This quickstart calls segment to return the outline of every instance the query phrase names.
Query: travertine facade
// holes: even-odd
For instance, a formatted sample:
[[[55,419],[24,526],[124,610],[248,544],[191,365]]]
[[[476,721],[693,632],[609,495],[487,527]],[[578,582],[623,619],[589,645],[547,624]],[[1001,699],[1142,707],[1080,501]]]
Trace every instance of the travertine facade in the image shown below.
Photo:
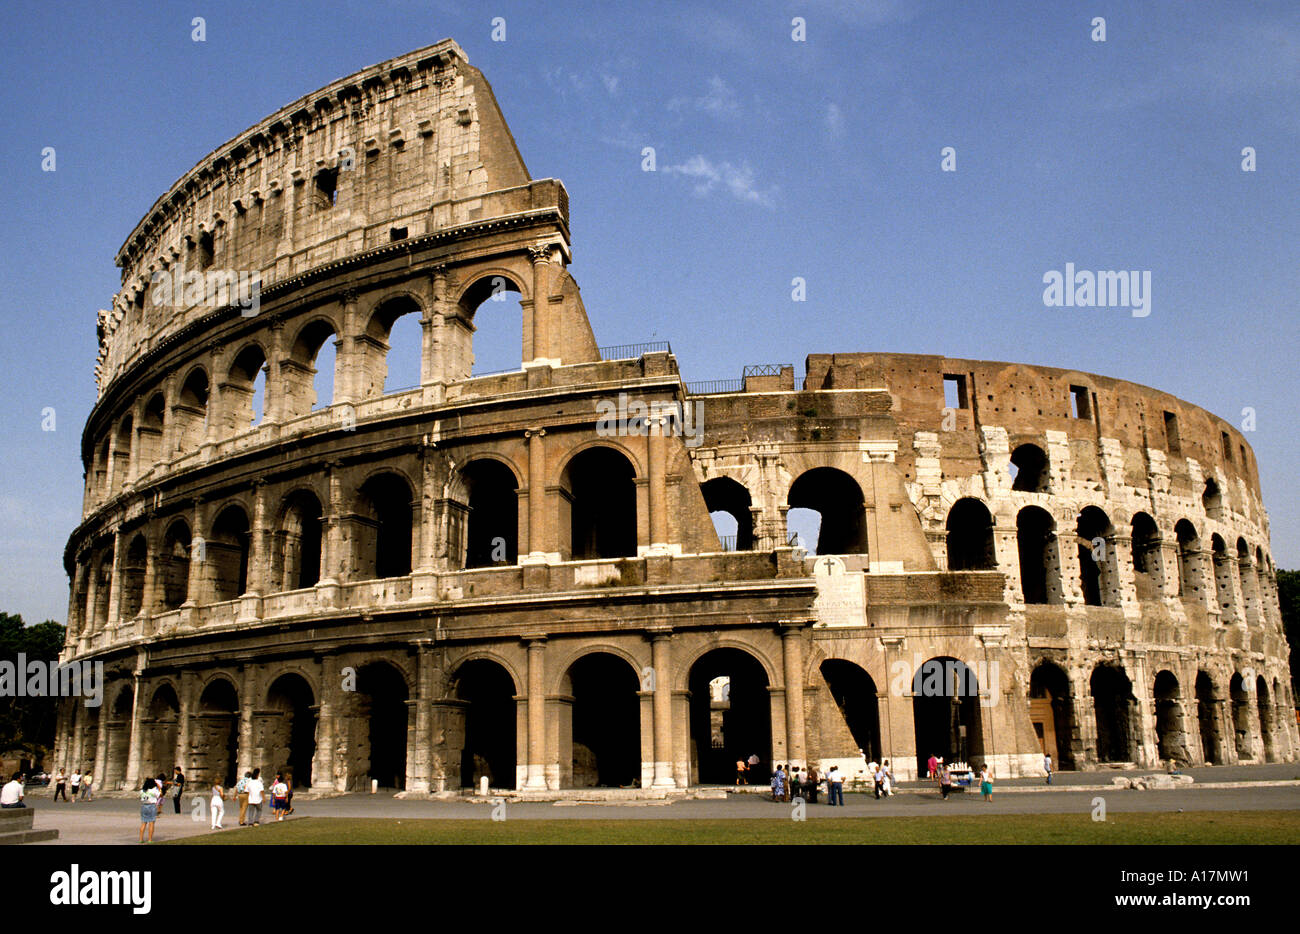
[[[571,275],[567,194],[559,181],[530,178],[485,80],[450,40],[343,79],[290,105],[215,151],[162,197],[119,252],[123,289],[100,319],[99,400],[84,429],[85,513],[65,552],[72,588],[65,659],[103,660],[111,678],[102,709],[64,706],[56,764],[92,766],[106,789],[182,764],[192,779],[229,778],[251,766],[291,770],[299,787],[441,791],[476,785],[539,790],[599,784],[671,788],[733,780],[735,759],[848,764],[883,755],[906,778],[929,753],[993,764],[1002,776],[1037,773],[1045,747],[1064,764],[1293,760],[1298,746],[1265,517],[1250,449],[1227,422],[1153,389],[1085,373],[1021,365],[888,354],[811,355],[801,382],[789,367],[758,368],[733,385],[686,385],[667,346],[598,348]],[[521,367],[507,374],[473,375],[474,312],[503,288],[522,306]],[[422,331],[420,386],[385,392],[390,335],[402,316],[415,315]],[[815,555],[789,542],[789,509],[821,513]],[[331,399],[318,398],[317,355],[332,338],[337,355]],[[710,513],[733,516],[736,535],[720,538]]]

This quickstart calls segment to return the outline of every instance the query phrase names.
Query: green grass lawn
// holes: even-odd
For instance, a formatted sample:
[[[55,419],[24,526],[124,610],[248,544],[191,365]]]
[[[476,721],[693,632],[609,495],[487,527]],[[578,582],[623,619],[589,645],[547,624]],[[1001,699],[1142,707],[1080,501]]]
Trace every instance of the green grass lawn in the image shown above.
[[[171,841],[177,845],[318,844],[828,844],[1293,844],[1300,841],[1300,811],[1227,811],[1213,812],[1111,814],[1105,822],[1093,822],[1088,814],[818,819],[800,822],[774,819],[639,819],[625,820],[583,819],[510,820],[305,818]]]

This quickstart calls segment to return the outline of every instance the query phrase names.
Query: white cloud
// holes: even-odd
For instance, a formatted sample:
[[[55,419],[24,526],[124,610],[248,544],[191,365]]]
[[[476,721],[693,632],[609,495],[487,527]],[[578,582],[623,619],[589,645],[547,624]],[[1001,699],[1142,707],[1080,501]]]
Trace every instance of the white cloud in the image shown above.
[[[827,105],[825,116],[825,122],[828,134],[833,138],[837,139],[843,136],[844,132],[844,118],[840,107],[836,103],[832,102]]]
[[[605,74],[600,77],[607,91],[611,96],[616,94],[618,89],[619,81],[617,76]]]
[[[697,154],[681,164],[667,166],[662,170],[665,174],[680,175],[693,181],[693,189],[697,195],[706,195],[716,190],[725,190],[739,200],[773,208],[776,189],[772,187],[762,189],[757,186],[756,173],[745,163],[737,166],[725,161],[716,163],[704,156]]]
[[[696,110],[713,116],[726,118],[738,116],[741,109],[739,101],[733,89],[720,77],[715,76],[709,79],[705,94],[695,98],[677,97],[670,100],[667,105],[669,110],[678,111],[689,106]]]

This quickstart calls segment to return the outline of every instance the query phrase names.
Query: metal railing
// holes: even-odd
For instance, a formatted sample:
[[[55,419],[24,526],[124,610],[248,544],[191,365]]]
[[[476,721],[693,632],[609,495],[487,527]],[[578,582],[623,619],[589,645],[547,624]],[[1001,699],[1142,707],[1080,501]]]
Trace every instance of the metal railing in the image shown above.
[[[731,380],[722,380],[686,382],[686,389],[688,394],[701,395],[742,392],[744,388],[744,379],[733,379]]]
[[[793,364],[786,363],[782,364],[767,364],[747,365],[743,367],[742,378],[753,376],[779,376],[783,368],[788,368],[793,369]]]
[[[643,354],[655,352],[672,352],[669,342],[665,341],[646,342],[598,347],[598,352],[603,361],[640,358]]]

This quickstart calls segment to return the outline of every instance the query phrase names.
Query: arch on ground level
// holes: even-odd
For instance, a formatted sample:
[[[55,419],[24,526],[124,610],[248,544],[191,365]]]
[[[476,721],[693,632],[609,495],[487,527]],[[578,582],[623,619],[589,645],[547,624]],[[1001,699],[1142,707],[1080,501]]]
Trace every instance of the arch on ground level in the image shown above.
[[[965,497],[956,501],[949,510],[945,524],[948,571],[975,570],[991,570],[997,567],[994,539],[994,526],[993,519],[985,503],[976,498]]]
[[[942,656],[929,659],[915,672],[912,683],[914,728],[918,775],[926,775],[928,758],[932,755],[942,758],[947,765],[960,760],[978,766],[983,760],[982,723],[978,677],[974,669],[957,659]]]
[[[809,551],[814,554],[867,554],[869,549],[865,512],[865,499],[860,486],[852,476],[836,468],[822,466],[806,470],[791,485],[787,498],[789,510],[802,509],[811,510],[819,515],[815,544]],[[787,534],[795,531],[787,514]]]
[[[1252,759],[1254,755],[1251,733],[1251,704],[1246,682],[1244,681],[1240,672],[1234,672],[1229,683],[1229,691],[1235,747],[1238,759]]]
[[[638,787],[642,779],[640,700],[641,681],[638,671],[624,657],[605,651],[594,651],[584,654],[570,664],[565,674],[561,693],[572,697],[570,774],[566,776],[571,787]]]
[[[109,708],[107,727],[106,760],[102,767],[101,780],[105,790],[119,787],[125,780],[130,748],[130,733],[134,704],[134,690],[131,682],[122,682],[114,695],[110,690],[105,696],[115,697]]]
[[[1080,585],[1085,605],[1097,606],[1115,605],[1113,581],[1114,557],[1112,539],[1114,531],[1111,521],[1105,512],[1096,506],[1087,506],[1080,513],[1077,520],[1076,533],[1079,539],[1077,546],[1080,571]]]
[[[224,676],[218,676],[207,683],[200,694],[197,714],[191,727],[191,736],[194,753],[191,768],[194,774],[188,777],[200,788],[206,783],[221,782],[225,788],[232,788],[237,779],[238,723],[238,693],[233,682]]]
[[[263,422],[264,417],[267,358],[264,348],[257,342],[252,342],[242,348],[232,361],[226,381],[221,387],[221,407],[227,411],[228,430],[235,434],[243,432]]]
[[[458,709],[463,719],[463,745],[461,750],[459,787],[478,787],[482,777],[487,776],[491,788],[508,789],[517,788],[519,771],[517,730],[518,716],[517,689],[513,678],[506,666],[491,658],[477,657],[461,662],[452,677],[452,693],[462,706],[451,710],[454,715]]]
[[[1061,603],[1060,564],[1057,537],[1055,531],[1055,521],[1047,511],[1037,506],[1026,506],[1017,513],[1017,544],[1020,568],[1021,590],[1025,604]]]
[[[328,317],[315,317],[300,328],[293,340],[287,358],[280,366],[280,382],[279,391],[284,419],[292,419],[331,405],[339,394],[337,347],[339,342],[337,326]]]
[[[715,477],[701,484],[701,491],[723,550],[749,551],[754,548],[752,498],[748,489],[732,477]]]
[[[1204,764],[1223,764],[1225,760],[1222,740],[1221,721],[1218,708],[1220,703],[1217,690],[1210,675],[1202,669],[1197,674],[1195,682],[1198,722]]]
[[[298,489],[287,495],[282,503],[281,518],[274,536],[271,575],[274,591],[285,591],[301,589],[313,586],[321,580],[324,551],[324,525],[322,504],[316,494],[308,489]]]
[[[465,506],[465,528],[461,567],[470,568],[518,564],[519,522],[518,480],[513,470],[499,459],[487,457],[471,459],[459,472],[467,492],[467,502]],[[452,541],[461,541],[461,535],[455,534]],[[454,510],[453,517],[459,519]]]
[[[1184,727],[1181,688],[1177,676],[1171,671],[1164,669],[1156,673],[1153,685],[1153,694],[1158,758],[1172,762],[1175,766],[1192,762]]]
[[[266,763],[264,771],[272,775],[281,772],[294,788],[305,788],[312,784],[312,760],[314,756],[316,727],[315,693],[307,679],[297,672],[284,672],[274,679],[267,690],[267,710],[259,716],[264,720],[263,744],[260,748],[260,763]]]
[[[368,756],[360,757],[355,771],[348,770],[353,777],[353,790],[369,790],[372,780],[378,781],[379,787],[404,790],[406,786],[408,729],[410,717],[408,703],[410,693],[405,676],[389,662],[380,660],[367,663],[357,669],[356,689],[349,701],[355,705],[353,714],[367,739]]]
[[[131,540],[128,546],[121,572],[122,593],[120,615],[123,620],[134,619],[143,609],[144,584],[148,557],[148,546],[144,534],[138,533]]]
[[[1097,734],[1096,755],[1098,762],[1135,762],[1137,757],[1136,699],[1133,694],[1132,683],[1122,666],[1109,663],[1100,663],[1094,668],[1090,680],[1090,688],[1093,699]]]
[[[179,732],[180,706],[176,689],[171,683],[163,682],[154,689],[148,706],[146,720],[139,725],[143,731],[141,747],[142,758],[141,777],[164,775],[170,780],[175,765],[179,764],[177,743]]]
[[[1159,599],[1163,593],[1164,566],[1161,548],[1161,538],[1156,522],[1148,513],[1140,511],[1132,516],[1131,527],[1132,567],[1134,572],[1136,593],[1139,600]]]
[[[1175,526],[1175,536],[1177,541],[1179,578],[1179,596],[1184,599],[1194,598],[1199,595],[1201,584],[1197,558],[1200,547],[1199,536],[1195,527],[1190,521],[1184,518],[1179,520]]]
[[[1264,759],[1268,762],[1277,762],[1278,758],[1274,733],[1273,711],[1268,684],[1265,678],[1261,675],[1256,677],[1256,700],[1260,729],[1261,739],[1264,746]]]
[[[411,487],[401,475],[388,470],[371,475],[357,491],[353,543],[356,572],[361,580],[406,576],[412,571],[413,497]]]
[[[690,666],[688,674],[691,780],[693,784],[730,784],[735,781],[735,762],[757,754],[760,760],[755,772],[759,777],[769,774],[772,768],[770,683],[764,665],[748,650],[732,647],[720,647],[704,652]],[[719,687],[713,690],[709,687],[716,682]]]
[[[204,441],[208,414],[210,383],[206,369],[201,366],[197,366],[190,370],[181,385],[173,411],[176,428],[174,435],[175,445],[174,453],[184,455],[197,450]]]
[[[183,519],[176,518],[167,526],[158,560],[158,578],[162,605],[165,610],[174,610],[182,606],[187,599],[191,557],[191,537],[189,524]]]
[[[251,544],[251,532],[247,512],[239,504],[231,504],[222,509],[213,523],[208,539],[204,544],[205,554],[201,562],[208,570],[211,602],[219,602],[236,599],[247,591],[249,563]]]
[[[881,735],[877,685],[867,671],[855,663],[841,659],[831,658],[821,662],[819,670],[858,749],[866,756],[866,761],[881,761],[884,754]]]
[[[530,301],[531,291],[514,273],[503,268],[491,268],[479,272],[464,288],[457,302],[459,314],[448,320],[447,328],[453,350],[452,359],[463,360],[463,371],[452,375],[453,379],[494,372],[519,369],[524,361],[524,334],[526,329],[524,303]]]
[[[562,543],[561,551],[566,559],[579,560],[636,556],[638,541],[637,499],[635,466],[626,455],[612,446],[597,445],[585,448],[569,459],[561,472],[559,497],[560,513],[558,525],[562,535],[567,529],[568,541]]]
[[[1069,678],[1065,670],[1051,660],[1042,660],[1031,672],[1029,688],[1029,707],[1031,724],[1045,754],[1051,755],[1058,769],[1069,770],[1077,767],[1075,760],[1075,736],[1076,732],[1073,697]]]
[[[1011,453],[1009,467],[1013,480],[1012,489],[1018,491],[1044,493],[1049,491],[1050,474],[1048,457],[1044,450],[1036,444],[1026,443],[1017,446]]]

